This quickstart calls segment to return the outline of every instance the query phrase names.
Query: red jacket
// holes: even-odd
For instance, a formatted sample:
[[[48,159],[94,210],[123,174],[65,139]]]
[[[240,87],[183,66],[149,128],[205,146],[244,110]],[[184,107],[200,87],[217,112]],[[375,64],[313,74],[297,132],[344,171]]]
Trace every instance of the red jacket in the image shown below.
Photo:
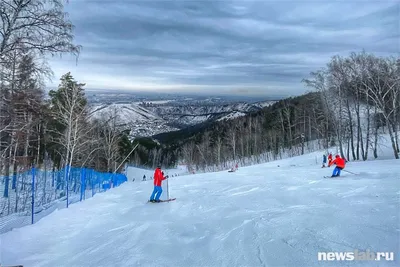
[[[162,173],[160,168],[157,168],[154,173],[154,186],[161,186],[162,181],[166,179],[167,178],[163,177]]]
[[[345,166],[345,160],[343,158],[337,157],[337,158],[329,163],[329,167],[330,166],[334,164],[336,164],[336,166],[343,169]]]

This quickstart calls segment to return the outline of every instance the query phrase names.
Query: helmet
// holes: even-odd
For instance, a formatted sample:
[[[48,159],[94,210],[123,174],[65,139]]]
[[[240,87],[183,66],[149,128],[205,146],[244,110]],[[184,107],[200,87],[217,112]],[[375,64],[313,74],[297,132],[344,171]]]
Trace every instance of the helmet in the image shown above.
[[[334,157],[338,158],[341,156],[337,155]]]

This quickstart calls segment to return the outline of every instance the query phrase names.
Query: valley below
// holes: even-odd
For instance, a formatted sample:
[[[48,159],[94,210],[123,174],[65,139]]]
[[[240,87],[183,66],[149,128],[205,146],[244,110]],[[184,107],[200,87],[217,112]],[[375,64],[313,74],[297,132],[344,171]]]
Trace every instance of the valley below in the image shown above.
[[[118,118],[119,126],[130,130],[130,135],[132,138],[139,137],[150,137],[159,134],[183,129],[205,123],[215,121],[228,120],[248,114],[259,110],[276,102],[276,100],[261,100],[256,98],[220,97],[210,97],[171,95],[163,96],[139,95],[132,93],[122,93],[118,94],[103,92],[92,92],[87,95],[91,107],[92,117],[99,119],[105,116],[113,114]]]

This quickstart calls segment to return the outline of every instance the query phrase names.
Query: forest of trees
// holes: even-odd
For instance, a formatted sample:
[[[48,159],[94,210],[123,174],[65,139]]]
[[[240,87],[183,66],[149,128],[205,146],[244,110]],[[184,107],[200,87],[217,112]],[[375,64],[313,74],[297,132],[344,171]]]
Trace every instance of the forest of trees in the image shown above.
[[[132,144],[128,137],[129,133],[123,126],[118,124],[118,110],[111,111],[95,119],[90,112],[84,90],[85,85],[75,81],[70,72],[58,77],[60,81],[58,88],[47,93],[45,89],[45,81],[53,75],[48,63],[48,56],[68,54],[79,56],[81,47],[73,43],[73,25],[68,19],[64,9],[62,0],[40,1],[21,0],[15,1],[9,1],[1,0],[0,7],[0,129],[0,173],[8,177],[10,173],[28,170],[34,165],[41,168],[60,169],[66,166],[87,167],[106,172],[117,172],[121,171],[124,159],[128,156],[132,149]]]
[[[191,170],[220,170],[232,167],[236,163],[242,166],[250,164],[259,163],[281,158],[285,155],[291,156],[303,154],[310,151],[327,146],[326,142],[334,142],[333,138],[329,133],[334,131],[324,123],[323,105],[318,93],[309,93],[309,94],[293,98],[284,99],[258,112],[230,120],[213,123],[187,137],[183,132],[170,133],[168,137],[162,136],[161,140],[166,140],[167,148],[172,150],[179,155],[179,160],[182,160]],[[320,140],[315,143],[309,141],[313,140]],[[178,138],[173,138],[174,133]]]
[[[279,101],[260,112],[227,121],[215,123],[197,132],[182,131],[160,135],[160,139],[166,144],[166,148],[179,154],[179,158],[193,170],[218,170],[232,167],[236,163],[243,165],[264,162],[289,156],[299,155],[320,149],[337,148],[331,152],[340,154],[348,160],[366,160],[372,151],[374,158],[378,158],[381,137],[385,134],[389,135],[394,158],[399,159],[400,93],[400,59],[392,58],[383,58],[362,52],[351,54],[347,57],[334,56],[326,67],[310,74],[310,78],[302,80],[312,91],[304,95]]]
[[[311,73],[311,78],[303,80],[306,84],[320,93],[324,107],[327,123],[333,126],[335,138],[340,154],[350,160],[366,160],[371,149],[374,157],[378,157],[378,146],[381,134],[388,134],[394,158],[399,159],[399,139],[398,134],[400,123],[400,58],[389,57],[383,58],[362,52],[352,54],[345,58],[338,56],[333,57],[327,68]]]

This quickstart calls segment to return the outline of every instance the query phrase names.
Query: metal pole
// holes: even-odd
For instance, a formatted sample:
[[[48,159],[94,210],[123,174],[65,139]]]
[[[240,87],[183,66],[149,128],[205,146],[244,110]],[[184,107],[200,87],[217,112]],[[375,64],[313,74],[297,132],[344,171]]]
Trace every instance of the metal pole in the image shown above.
[[[114,171],[115,174],[117,170],[123,165],[125,161],[137,147],[139,144],[139,142],[126,157],[118,167],[118,169],[117,167]]]
[[[34,224],[34,206],[35,202],[34,204],[35,188],[35,165],[33,165],[32,170],[32,187],[31,192],[32,190],[32,194],[31,198],[32,196],[31,205],[32,203],[31,212],[32,212],[31,219],[31,224]]]
[[[65,172],[66,172],[66,208],[70,207],[69,206],[69,165],[67,164]]]

